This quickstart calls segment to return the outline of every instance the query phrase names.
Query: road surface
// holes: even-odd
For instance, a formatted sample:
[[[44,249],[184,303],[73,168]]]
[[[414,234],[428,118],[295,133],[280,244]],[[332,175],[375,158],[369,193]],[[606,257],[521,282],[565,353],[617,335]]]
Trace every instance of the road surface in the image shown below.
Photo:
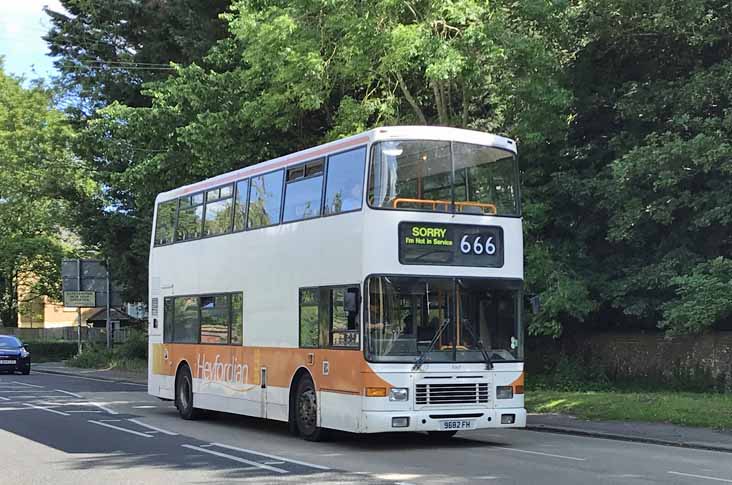
[[[0,375],[0,467],[4,484],[46,483],[80,485],[102,483],[199,483],[329,483],[446,484],[475,483],[517,484],[550,483],[573,484],[606,483],[629,484],[709,484],[732,483],[732,454],[521,430],[483,431],[461,434],[444,444],[435,444],[421,434],[407,433],[364,436],[337,434],[330,442],[310,443],[289,435],[285,424],[219,413],[198,421],[181,421],[173,405],[147,395],[144,385],[114,382],[79,376],[64,376],[34,372],[30,376]]]

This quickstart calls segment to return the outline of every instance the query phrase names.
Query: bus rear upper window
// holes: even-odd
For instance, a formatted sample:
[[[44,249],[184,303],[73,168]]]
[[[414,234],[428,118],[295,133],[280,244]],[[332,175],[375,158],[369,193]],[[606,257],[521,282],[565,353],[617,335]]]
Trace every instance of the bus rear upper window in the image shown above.
[[[327,173],[326,192],[324,211],[326,215],[361,209],[362,201],[365,157],[366,151],[365,146],[329,157]]]
[[[177,206],[177,200],[173,200],[158,204],[158,208],[156,221],[155,238],[155,245],[162,245],[169,244],[173,242],[174,229]]]
[[[283,176],[283,171],[278,171],[252,178],[251,183],[248,218],[247,225],[249,229],[278,224],[280,220],[281,199]]]

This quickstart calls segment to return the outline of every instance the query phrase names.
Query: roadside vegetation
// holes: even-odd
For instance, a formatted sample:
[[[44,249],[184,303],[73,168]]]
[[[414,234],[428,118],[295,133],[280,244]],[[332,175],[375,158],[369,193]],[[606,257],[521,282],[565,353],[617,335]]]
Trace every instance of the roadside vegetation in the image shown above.
[[[610,379],[604,369],[598,365],[586,364],[563,355],[554,367],[538,374],[529,374],[527,378],[526,407],[529,413],[554,413],[571,415],[582,419],[657,422],[732,430],[732,394],[725,391],[724,383],[716,382],[703,372],[673,373],[664,383],[657,379]]]
[[[125,343],[119,344],[108,350],[104,344],[93,344],[86,347],[82,353],[73,357],[65,362],[66,366],[70,367],[74,367],[98,369],[114,369],[135,372],[144,372],[147,368],[147,353],[148,343],[146,334],[143,332],[133,332]]]
[[[74,356],[77,352],[77,344],[72,342],[26,342],[26,343],[31,353],[32,363],[56,362],[68,359]]]

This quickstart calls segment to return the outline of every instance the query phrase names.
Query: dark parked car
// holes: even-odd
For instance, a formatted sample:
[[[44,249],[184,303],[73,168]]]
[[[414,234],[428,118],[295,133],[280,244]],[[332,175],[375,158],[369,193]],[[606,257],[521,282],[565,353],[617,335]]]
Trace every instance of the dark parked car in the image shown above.
[[[29,375],[31,368],[31,358],[28,349],[17,337],[0,335],[0,372],[21,372],[25,375]]]

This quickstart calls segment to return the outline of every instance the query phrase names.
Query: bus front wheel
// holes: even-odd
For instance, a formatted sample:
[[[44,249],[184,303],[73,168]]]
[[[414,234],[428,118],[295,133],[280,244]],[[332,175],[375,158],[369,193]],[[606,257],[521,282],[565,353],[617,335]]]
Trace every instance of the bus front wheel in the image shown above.
[[[175,405],[178,410],[180,415],[183,419],[190,420],[196,419],[199,415],[198,411],[193,404],[194,402],[192,376],[188,367],[184,366],[179,372],[176,378]]]
[[[305,376],[300,380],[298,384],[295,402],[295,417],[297,429],[299,433],[305,440],[312,441],[321,441],[324,437],[324,430],[317,426],[317,396],[313,381],[309,376]]]

